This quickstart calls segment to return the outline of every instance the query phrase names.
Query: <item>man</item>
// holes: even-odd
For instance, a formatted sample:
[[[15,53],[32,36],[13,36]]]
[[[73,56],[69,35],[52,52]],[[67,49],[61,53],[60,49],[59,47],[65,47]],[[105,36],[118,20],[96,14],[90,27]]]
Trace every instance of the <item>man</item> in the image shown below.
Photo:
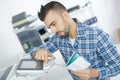
[[[47,28],[51,29],[52,32],[57,33],[53,36],[52,36],[50,40],[44,45],[40,46],[41,47],[32,54],[34,58],[35,59],[39,60],[43,60],[46,64],[49,56],[50,57],[54,59],[55,59],[55,57],[52,53],[58,50],[60,51],[65,61],[66,62],[67,62],[72,54],[76,52],[83,56],[84,58],[88,60],[91,64],[89,68],[84,70],[79,70],[71,71],[72,76],[74,80],[110,80],[109,78],[118,74],[119,72],[120,74],[120,55],[116,49],[113,45],[109,40],[108,37],[109,37],[108,34],[97,28],[88,26],[83,24],[79,21],[76,19],[72,19],[66,9],[62,4],[58,2],[53,1],[51,2],[50,2],[44,6],[41,6],[41,9],[39,13],[38,11],[38,16],[40,19],[40,20],[44,22],[47,27]]]

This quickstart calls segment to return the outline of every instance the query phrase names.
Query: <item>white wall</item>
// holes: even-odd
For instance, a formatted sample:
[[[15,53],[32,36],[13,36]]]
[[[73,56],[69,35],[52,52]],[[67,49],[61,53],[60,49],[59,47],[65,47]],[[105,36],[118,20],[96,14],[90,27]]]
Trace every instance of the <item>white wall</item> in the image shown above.
[[[38,11],[41,5],[41,4],[45,4],[47,1],[51,1],[49,0],[13,0],[9,1],[11,0],[6,0],[6,5],[10,6],[8,7],[11,12],[11,16],[15,15],[24,11],[26,11],[27,14],[37,15],[37,11]]]
[[[10,14],[11,15],[9,10],[8,9],[8,5],[5,5],[7,4],[3,1],[5,0],[1,1],[0,2],[0,69],[9,65],[16,63],[19,59],[19,57],[24,55],[24,52],[22,47],[19,42],[17,37],[13,30],[11,23],[11,18]]]
[[[101,24],[101,28],[105,30],[106,32],[110,34],[110,39],[111,39],[113,43],[120,43],[117,33],[117,29],[120,28],[120,14],[119,16],[120,12],[120,0],[93,0],[93,1],[95,5],[95,10],[98,17],[99,21]]]

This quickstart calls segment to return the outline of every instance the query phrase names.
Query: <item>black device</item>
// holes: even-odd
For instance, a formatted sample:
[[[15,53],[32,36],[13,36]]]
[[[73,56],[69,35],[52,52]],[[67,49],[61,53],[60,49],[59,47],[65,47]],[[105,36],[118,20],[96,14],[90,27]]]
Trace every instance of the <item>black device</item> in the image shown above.
[[[20,74],[18,75],[35,75],[43,73],[43,61],[41,60],[27,59],[22,59],[19,63],[16,70],[17,72],[18,73]]]
[[[17,70],[43,70],[43,61],[41,60],[27,59],[22,59],[19,64],[17,68]]]

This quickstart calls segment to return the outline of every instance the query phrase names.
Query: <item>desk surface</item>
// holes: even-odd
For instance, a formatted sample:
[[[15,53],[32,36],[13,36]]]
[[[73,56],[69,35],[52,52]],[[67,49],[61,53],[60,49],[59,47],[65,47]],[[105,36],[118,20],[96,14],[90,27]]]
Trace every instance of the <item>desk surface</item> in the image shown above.
[[[45,80],[74,80],[72,78],[68,71],[68,72],[66,67],[60,66],[59,65],[65,65],[65,63],[59,51],[58,51],[53,54],[56,56],[55,63],[59,64],[59,65],[54,65],[49,70],[44,77],[45,77]],[[16,73],[16,70],[13,69],[12,71],[12,75],[10,74],[11,77],[10,78],[6,80],[17,80],[17,77],[19,77],[19,75],[18,74],[15,74]],[[31,79],[26,79],[26,80],[31,80]],[[37,79],[32,79],[32,80],[37,80]],[[38,80],[40,80],[40,78]],[[4,80],[3,78],[2,80]],[[16,67],[13,67],[16,68]],[[26,58],[26,57],[25,58]],[[15,65],[16,66],[16,65]],[[13,72],[14,71],[14,72]],[[14,74],[13,73],[14,73]]]

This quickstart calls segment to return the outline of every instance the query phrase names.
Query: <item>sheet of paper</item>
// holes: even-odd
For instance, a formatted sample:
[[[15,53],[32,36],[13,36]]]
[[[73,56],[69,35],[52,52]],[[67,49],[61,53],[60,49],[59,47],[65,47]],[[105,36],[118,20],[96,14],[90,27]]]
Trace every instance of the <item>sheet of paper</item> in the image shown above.
[[[72,63],[67,66],[68,69],[73,70],[82,70],[87,69],[90,65],[91,64],[82,57],[80,55],[79,57],[75,59]]]

